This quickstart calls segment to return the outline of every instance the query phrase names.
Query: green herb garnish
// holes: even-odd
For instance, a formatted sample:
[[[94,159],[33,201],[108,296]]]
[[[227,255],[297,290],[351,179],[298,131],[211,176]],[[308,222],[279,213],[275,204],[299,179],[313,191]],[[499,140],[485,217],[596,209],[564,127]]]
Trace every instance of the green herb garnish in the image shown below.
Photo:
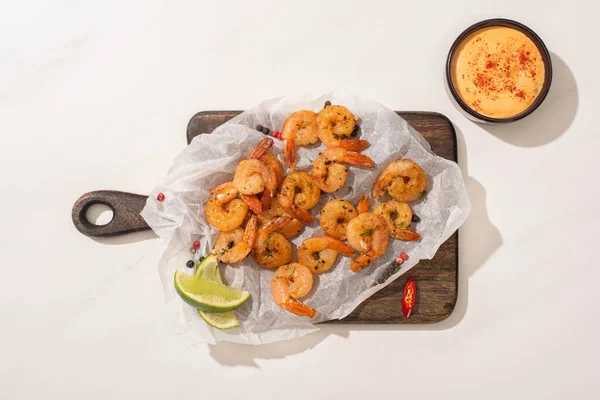
[[[270,233],[266,239],[265,239],[263,243],[266,244],[267,244],[267,243],[273,235],[273,233]]]
[[[372,233],[373,229],[374,228],[371,228],[366,230],[361,233],[360,232],[360,236],[364,236],[369,235]]]

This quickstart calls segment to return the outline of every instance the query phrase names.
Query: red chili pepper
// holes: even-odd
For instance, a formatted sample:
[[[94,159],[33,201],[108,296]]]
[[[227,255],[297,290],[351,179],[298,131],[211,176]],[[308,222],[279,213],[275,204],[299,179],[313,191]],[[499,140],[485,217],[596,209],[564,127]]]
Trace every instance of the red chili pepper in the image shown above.
[[[402,309],[404,316],[408,318],[411,314],[414,307],[415,302],[416,298],[416,285],[413,277],[409,278],[404,287],[403,295],[402,300]]]
[[[403,252],[400,254],[400,258],[404,261],[408,260],[409,257],[408,257],[407,253]]]

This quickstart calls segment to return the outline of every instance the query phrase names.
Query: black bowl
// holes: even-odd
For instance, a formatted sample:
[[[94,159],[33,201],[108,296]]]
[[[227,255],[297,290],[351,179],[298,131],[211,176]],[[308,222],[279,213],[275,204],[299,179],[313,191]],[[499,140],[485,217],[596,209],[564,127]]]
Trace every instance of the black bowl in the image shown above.
[[[523,118],[530,114],[539,107],[545,98],[550,88],[552,79],[552,67],[550,53],[541,39],[535,32],[526,26],[518,22],[507,19],[496,18],[479,22],[471,26],[461,33],[452,45],[449,52],[446,64],[446,81],[447,87],[455,104],[459,106],[468,118],[477,122],[494,123],[504,123],[513,122]],[[505,118],[494,118],[483,115],[470,108],[459,96],[454,86],[452,79],[452,60],[455,53],[465,39],[478,30],[494,26],[502,26],[512,28],[521,32],[531,40],[541,53],[545,71],[544,81],[540,92],[532,104],[525,110],[517,115]]]

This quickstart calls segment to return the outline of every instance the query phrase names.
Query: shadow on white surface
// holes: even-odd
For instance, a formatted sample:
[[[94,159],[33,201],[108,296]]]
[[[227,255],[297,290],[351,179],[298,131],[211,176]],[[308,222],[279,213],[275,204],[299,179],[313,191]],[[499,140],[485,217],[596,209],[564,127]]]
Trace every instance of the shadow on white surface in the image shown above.
[[[329,336],[334,335],[345,337],[349,337],[349,332],[338,329],[327,329],[327,326],[323,326],[323,328],[313,333],[297,338],[275,343],[260,345],[254,345],[240,344],[228,342],[221,342],[215,345],[208,345],[211,357],[222,365],[227,366],[247,366],[260,368],[258,361],[261,359],[280,359],[307,351],[313,348]]]
[[[469,279],[502,244],[502,238],[500,232],[489,219],[486,206],[486,191],[482,184],[468,174],[468,166],[465,140],[460,130],[455,126],[457,137],[459,163],[465,177],[465,182],[472,204],[472,211],[464,225],[460,230],[459,247],[459,274],[458,297],[454,310],[446,320],[433,324],[403,325],[361,325],[357,324],[339,325],[319,324],[320,330],[303,337],[282,342],[257,346],[221,342],[216,345],[209,345],[210,355],[220,364],[230,366],[250,366],[259,368],[258,359],[275,359],[284,358],[313,348],[329,336],[333,335],[348,338],[352,332],[369,331],[429,331],[450,329],[459,324],[466,314],[468,302],[469,286]]]
[[[549,93],[539,108],[530,115],[516,122],[507,124],[477,124],[483,128],[505,142],[522,147],[535,147],[547,144],[557,139],[567,130],[575,118],[578,106],[578,92],[575,77],[565,62],[557,54],[551,53],[551,57],[553,69],[553,79]]]

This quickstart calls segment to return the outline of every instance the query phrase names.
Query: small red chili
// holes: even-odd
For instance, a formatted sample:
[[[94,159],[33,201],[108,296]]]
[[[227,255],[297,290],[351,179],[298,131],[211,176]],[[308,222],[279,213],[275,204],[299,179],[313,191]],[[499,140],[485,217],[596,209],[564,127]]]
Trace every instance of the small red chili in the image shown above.
[[[193,244],[193,247],[197,249],[200,247],[200,243],[199,241],[195,241]]]
[[[409,257],[408,257],[407,253],[403,252],[400,254],[400,258],[404,261],[408,260]]]
[[[416,296],[416,285],[413,277],[409,278],[404,287],[403,295],[402,300],[402,307],[403,315],[408,318],[411,314],[415,304]]]
[[[280,131],[273,131],[272,135],[277,138],[281,139],[282,135]]]
[[[165,196],[161,191],[157,196],[157,200],[162,202],[165,198]]]

